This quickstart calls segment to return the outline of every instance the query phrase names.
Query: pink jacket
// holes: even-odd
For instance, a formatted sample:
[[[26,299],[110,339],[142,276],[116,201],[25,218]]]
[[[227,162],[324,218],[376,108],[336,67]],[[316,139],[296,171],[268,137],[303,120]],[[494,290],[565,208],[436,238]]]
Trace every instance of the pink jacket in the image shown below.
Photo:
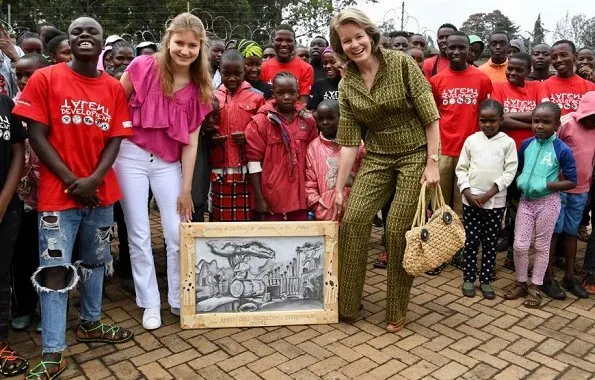
[[[341,146],[331,140],[328,140],[321,135],[309,144],[306,159],[306,191],[308,208],[315,212],[315,216],[316,220],[331,220],[334,214],[335,188],[338,170],[339,156]],[[359,148],[359,152],[346,185],[344,194],[346,199],[348,198],[352,185],[365,153],[363,142]]]

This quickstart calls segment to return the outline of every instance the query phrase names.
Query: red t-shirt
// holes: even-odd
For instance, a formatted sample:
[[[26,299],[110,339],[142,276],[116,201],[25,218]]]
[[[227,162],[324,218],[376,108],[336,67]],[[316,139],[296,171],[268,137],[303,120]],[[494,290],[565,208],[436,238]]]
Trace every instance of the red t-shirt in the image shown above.
[[[427,79],[429,79],[433,76],[442,71],[449,68],[450,64],[448,59],[444,58],[437,54],[436,56],[428,58],[424,61],[422,68],[422,72]],[[433,73],[435,65],[436,66],[436,74],[434,74]],[[438,60],[437,66],[436,64],[436,60]]]
[[[491,95],[492,99],[502,103],[505,113],[521,113],[532,112],[538,103],[540,103],[544,96],[542,90],[541,82],[535,81],[526,81],[524,87],[518,87],[514,86],[507,81],[494,83]],[[504,131],[515,141],[518,150],[522,141],[534,135],[531,129],[517,129]]]
[[[312,65],[306,63],[296,57],[291,61],[287,63],[281,63],[275,57],[263,63],[260,79],[272,85],[272,80],[279,72],[290,72],[297,78],[298,82],[300,96],[309,96],[314,76]]]
[[[441,153],[447,156],[458,157],[462,149],[465,139],[478,130],[478,111],[480,103],[488,98],[492,90],[492,83],[488,76],[472,66],[468,66],[464,71],[454,71],[449,68],[432,77],[430,81],[437,106],[441,116],[439,123],[441,140]]]
[[[582,97],[586,92],[595,91],[595,84],[582,78],[575,74],[569,78],[561,78],[556,75],[542,82],[544,95],[543,101],[550,101],[556,103],[561,109],[563,115],[576,111]]]
[[[129,117],[128,104],[122,87],[119,82],[103,72],[98,78],[89,78],[76,73],[64,63],[37,70],[29,80],[13,111],[17,115],[46,125],[49,129],[48,140],[59,155],[66,166],[78,177],[87,177],[94,172],[108,140],[113,137],[124,137],[132,135],[132,124]],[[38,211],[58,211],[84,207],[63,191],[68,187],[42,163],[40,167],[39,194]],[[97,191],[101,206],[108,206],[120,199],[121,195],[114,171],[110,168]]]

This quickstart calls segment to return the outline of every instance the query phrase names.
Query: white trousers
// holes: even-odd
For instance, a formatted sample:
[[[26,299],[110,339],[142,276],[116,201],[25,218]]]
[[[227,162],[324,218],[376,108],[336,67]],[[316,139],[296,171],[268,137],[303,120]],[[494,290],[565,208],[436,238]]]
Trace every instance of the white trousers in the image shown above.
[[[172,163],[164,161],[133,143],[127,140],[123,140],[114,167],[123,196],[121,202],[128,233],[130,256],[135,287],[137,305],[142,308],[157,308],[161,305],[151,244],[151,234],[148,205],[149,187],[152,191],[160,212],[161,220],[167,251],[168,302],[171,307],[180,308],[180,284],[179,231],[181,219],[177,211],[177,199],[182,189],[182,177],[181,166],[179,162]]]

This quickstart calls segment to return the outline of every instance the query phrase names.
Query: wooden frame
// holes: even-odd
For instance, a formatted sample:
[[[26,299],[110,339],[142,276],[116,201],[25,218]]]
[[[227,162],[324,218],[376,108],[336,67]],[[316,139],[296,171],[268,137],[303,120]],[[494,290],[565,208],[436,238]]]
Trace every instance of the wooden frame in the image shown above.
[[[284,325],[325,324],[338,322],[338,227],[336,222],[245,222],[219,223],[181,223],[181,327],[185,329],[200,328],[242,327]]]

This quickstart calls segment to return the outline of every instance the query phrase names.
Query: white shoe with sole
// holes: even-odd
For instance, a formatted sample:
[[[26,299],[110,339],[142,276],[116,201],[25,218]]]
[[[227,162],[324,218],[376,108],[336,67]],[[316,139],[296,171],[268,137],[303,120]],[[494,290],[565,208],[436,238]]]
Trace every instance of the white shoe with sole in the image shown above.
[[[143,327],[147,330],[153,330],[159,328],[161,324],[160,308],[146,308],[143,315],[143,322],[142,320]]]

